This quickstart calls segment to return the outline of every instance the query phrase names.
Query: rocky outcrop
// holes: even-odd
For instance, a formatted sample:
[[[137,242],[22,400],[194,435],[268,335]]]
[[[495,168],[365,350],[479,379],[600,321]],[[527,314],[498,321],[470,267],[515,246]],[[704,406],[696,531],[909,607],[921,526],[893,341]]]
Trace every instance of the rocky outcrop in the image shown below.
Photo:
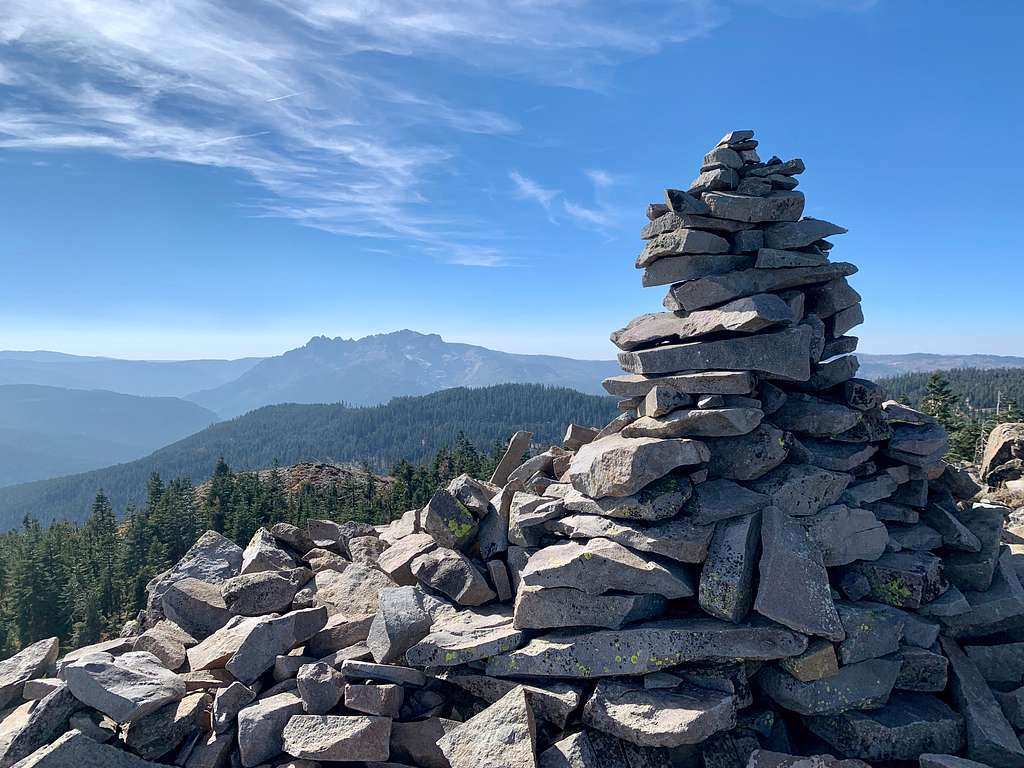
[[[54,641],[34,645],[0,666],[0,767],[175,764],[187,768],[314,766],[323,762],[419,768],[669,768],[852,768],[920,759],[921,766],[1024,768],[1024,596],[1014,552],[999,541],[1007,509],[971,500],[978,488],[942,459],[949,440],[933,419],[890,400],[870,381],[857,379],[856,338],[847,333],[863,318],[859,296],[847,281],[857,268],[831,259],[831,238],[844,228],[803,215],[802,160],[760,159],[752,131],[734,131],[708,153],[693,184],[650,206],[638,266],[645,285],[668,285],[663,311],[638,317],[612,334],[625,373],[604,382],[623,414],[608,425],[570,426],[563,443],[527,457],[531,435],[517,432],[490,480],[460,477],[388,526],[320,520],[259,530],[244,549],[207,532],[177,565],[151,582],[148,607],[123,638],[58,658]],[[1017,460],[1009,428],[987,462],[992,473]]]

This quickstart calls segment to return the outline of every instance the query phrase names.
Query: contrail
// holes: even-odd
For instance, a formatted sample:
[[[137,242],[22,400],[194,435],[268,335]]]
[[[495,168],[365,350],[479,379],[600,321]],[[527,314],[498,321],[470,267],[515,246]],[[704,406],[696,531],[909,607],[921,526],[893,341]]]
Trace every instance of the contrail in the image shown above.
[[[270,134],[270,131],[255,132],[257,133],[238,135],[225,137],[199,143],[195,146],[199,147],[204,146],[242,139],[257,137]]]
[[[267,103],[274,102],[294,97],[302,94],[305,92],[297,92],[275,97],[269,98],[265,100]]]

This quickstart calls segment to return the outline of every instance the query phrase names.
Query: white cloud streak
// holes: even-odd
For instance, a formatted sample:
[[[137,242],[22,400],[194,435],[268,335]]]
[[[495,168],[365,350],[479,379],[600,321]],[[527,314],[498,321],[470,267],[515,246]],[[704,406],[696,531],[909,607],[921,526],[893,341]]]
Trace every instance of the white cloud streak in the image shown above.
[[[516,195],[521,199],[534,201],[547,210],[549,210],[555,197],[560,194],[559,190],[545,188],[532,179],[524,176],[516,171],[508,173],[516,188]]]
[[[411,0],[253,0],[239,5],[207,0],[3,0],[0,13],[0,149],[44,151],[93,150],[135,160],[171,161],[231,170],[256,183],[244,204],[258,215],[290,218],[302,225],[341,235],[406,241],[433,258],[458,264],[494,266],[507,261],[487,223],[439,201],[442,182],[458,171],[460,134],[509,135],[521,130],[516,117],[453,100],[427,85],[412,86],[388,67],[375,67],[372,56],[456,66],[468,77],[512,76],[552,85],[599,88],[606,70],[622,58],[649,54],[712,29],[720,20],[711,0],[688,0],[626,12],[616,0],[438,0],[427,5]],[[557,194],[517,174],[513,177],[520,194],[550,209]]]

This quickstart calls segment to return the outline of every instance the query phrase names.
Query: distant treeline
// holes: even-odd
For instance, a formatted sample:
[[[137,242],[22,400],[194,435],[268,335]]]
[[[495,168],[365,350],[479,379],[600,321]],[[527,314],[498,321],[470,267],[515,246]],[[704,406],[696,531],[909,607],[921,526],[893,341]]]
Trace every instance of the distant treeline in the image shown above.
[[[455,388],[423,396],[397,398],[385,405],[355,408],[342,405],[279,405],[265,407],[240,417],[214,425],[139,460],[86,473],[0,488],[0,531],[17,526],[26,514],[45,525],[57,520],[84,521],[98,489],[103,488],[115,509],[144,504],[146,480],[155,472],[164,477],[183,478],[197,484],[207,479],[219,456],[233,467],[254,469],[312,461],[365,464],[382,474],[402,460],[415,464],[429,463],[440,449],[453,444],[460,432],[476,445],[490,446],[496,441],[507,441],[512,432],[521,429],[533,431],[536,443],[549,444],[560,441],[569,422],[602,426],[617,415],[614,398],[583,394],[575,390],[527,384],[510,384],[479,388]]]
[[[999,404],[1001,409],[1009,403],[1024,404],[1024,368],[978,369],[972,367],[942,371],[941,375],[948,383],[950,390],[965,408],[980,409],[993,409]],[[926,372],[922,373],[907,373],[877,380],[893,398],[904,400],[914,406],[918,406],[927,394],[928,381],[934,374]]]
[[[116,510],[102,490],[95,497],[84,525],[58,522],[48,527],[27,516],[18,529],[0,535],[0,660],[37,639],[58,635],[66,651],[116,634],[124,623],[145,606],[147,582],[177,561],[206,529],[216,530],[244,547],[257,528],[284,521],[301,526],[310,519],[355,520],[377,524],[390,521],[408,509],[424,505],[436,489],[463,472],[488,477],[505,447],[497,444],[489,452],[479,450],[461,434],[451,447],[439,450],[429,462],[416,466],[402,460],[392,469],[393,483],[381,483],[371,474],[355,474],[338,483],[326,486],[309,484],[288,494],[280,473],[233,472],[223,460],[216,461],[208,492],[199,497],[189,479],[165,480],[153,473],[143,485],[143,504]]]

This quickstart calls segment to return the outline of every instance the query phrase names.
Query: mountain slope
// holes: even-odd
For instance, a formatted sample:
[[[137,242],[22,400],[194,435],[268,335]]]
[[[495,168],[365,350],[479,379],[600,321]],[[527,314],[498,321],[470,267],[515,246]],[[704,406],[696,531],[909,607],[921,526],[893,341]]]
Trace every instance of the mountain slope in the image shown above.
[[[418,397],[400,397],[383,406],[353,408],[340,405],[288,405],[268,406],[238,418],[212,426],[137,461],[77,475],[0,488],[0,531],[19,524],[26,513],[46,522],[59,519],[81,520],[86,516],[97,489],[104,488],[119,512],[127,502],[140,502],[150,473],[158,472],[166,478],[187,477],[196,483],[208,477],[220,455],[236,470],[313,461],[342,463],[368,461],[374,469],[385,471],[402,458],[418,464],[433,457],[440,448],[451,445],[461,430],[477,446],[488,447],[496,440],[505,441],[517,429],[533,430],[536,442],[546,444],[560,442],[568,421],[602,426],[616,414],[615,400],[566,389],[532,385],[510,384],[477,389],[457,388]]]
[[[141,457],[159,447],[205,428],[218,420],[216,414],[192,402],[170,397],[141,397],[100,390],[77,390],[46,386],[20,384],[0,386],[0,486],[88,470]]]
[[[899,354],[870,354],[857,352],[861,365],[858,375],[864,378],[875,379],[909,373],[966,368],[987,369],[1024,367],[1024,357],[973,354],[955,355],[921,353]]]
[[[33,384],[78,389],[101,389],[139,396],[182,397],[197,390],[215,387],[236,379],[259,362],[263,358],[246,358],[235,360],[148,361],[78,356],[46,351],[27,352],[13,351],[0,351],[0,384]]]
[[[603,394],[600,383],[603,378],[621,372],[613,361],[590,361],[551,356],[510,354],[471,345],[445,342],[440,336],[406,330],[351,340],[315,336],[306,345],[260,362],[233,382],[192,394],[188,398],[228,418],[273,403],[347,403],[353,405],[370,405],[385,402],[394,397],[423,394],[458,386],[478,387],[502,383],[540,383],[573,388],[586,393]]]

